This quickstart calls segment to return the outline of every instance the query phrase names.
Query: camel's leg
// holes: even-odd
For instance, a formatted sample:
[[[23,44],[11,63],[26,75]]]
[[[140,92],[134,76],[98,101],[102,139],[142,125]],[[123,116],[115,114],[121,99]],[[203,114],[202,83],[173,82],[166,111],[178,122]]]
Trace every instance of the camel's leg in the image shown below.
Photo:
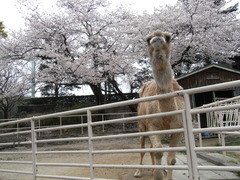
[[[156,165],[155,164],[154,152],[150,152],[151,159],[152,163],[152,165]],[[149,148],[152,148],[153,147],[151,143],[151,147]],[[152,171],[153,171],[153,170],[152,169]]]
[[[151,136],[150,137],[151,143],[153,148],[160,148],[162,147],[161,140],[161,136],[159,135],[153,135]],[[154,169],[153,172],[153,174],[154,180],[164,180],[165,178],[165,171],[163,170],[158,169]],[[156,152],[155,151],[154,156],[155,165],[161,165],[162,158],[163,154],[163,152]]]
[[[171,134],[170,139],[169,147],[177,147],[181,139],[182,135],[182,133],[173,133],[175,134]],[[176,161],[176,160],[175,156],[176,152],[169,152],[168,154],[167,161],[168,165],[175,165]],[[168,170],[167,174],[168,180],[172,180],[172,170]]]
[[[138,178],[142,177],[142,169],[137,169],[134,175],[134,177]],[[140,136],[140,140],[141,148],[145,148],[145,136]],[[143,164],[143,160],[145,153],[146,152],[141,152],[140,155],[140,163],[138,164],[142,165]]]
[[[150,152],[151,159],[152,161],[152,165],[156,164],[155,163],[154,154],[154,152]],[[151,143],[151,147],[149,148],[152,148],[153,147]]]

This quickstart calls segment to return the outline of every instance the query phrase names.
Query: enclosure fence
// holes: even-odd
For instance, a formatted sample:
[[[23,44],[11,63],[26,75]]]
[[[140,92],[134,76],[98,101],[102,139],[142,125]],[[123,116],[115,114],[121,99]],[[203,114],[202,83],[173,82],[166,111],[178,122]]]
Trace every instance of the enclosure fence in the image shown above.
[[[67,115],[61,116],[63,115],[58,116],[55,120],[54,119],[55,125],[45,125],[41,123],[41,119],[36,120],[36,128],[40,129],[43,128],[47,128],[59,126],[63,126],[69,118],[74,120],[75,121],[74,124],[78,124],[76,123],[82,124],[87,122],[87,114],[78,114],[76,115]],[[99,121],[106,121],[112,118],[112,119],[116,117],[121,118],[123,118],[131,116],[136,116],[137,112],[124,112],[120,113],[101,113],[103,114],[96,113],[92,114],[92,117],[96,117],[98,120]],[[19,119],[0,119],[0,122],[7,122],[12,121],[17,121],[16,125],[15,123],[15,126],[7,128],[7,127],[0,129],[0,135],[1,133],[1,132],[12,131],[16,131],[17,133],[16,138],[18,139],[16,140],[21,140],[20,135],[18,132],[31,129],[31,127],[29,126],[20,127],[22,122],[20,121],[20,122],[16,120],[20,120]],[[125,122],[121,123],[121,125],[122,128],[118,128],[124,132],[126,129]],[[101,131],[104,132],[105,132],[105,124],[102,124],[101,127]],[[83,128],[85,127],[81,127],[81,134],[84,134],[85,129]],[[63,129],[59,129],[59,135],[62,135],[63,133]],[[39,137],[41,136],[41,132],[38,132],[37,135]]]
[[[202,113],[216,112],[228,110],[235,110],[240,108],[240,104],[236,103],[230,104],[223,106],[213,106],[195,109],[191,109],[190,96],[194,94],[210,91],[214,91],[232,88],[240,87],[240,81],[233,81],[226,83],[178,91],[172,93],[142,98],[109,104],[62,112],[5,122],[0,122],[0,129],[4,130],[4,128],[14,127],[18,124],[25,123],[30,125],[31,129],[22,129],[5,131],[0,131],[0,135],[1,141],[0,146],[0,173],[5,173],[27,175],[33,179],[49,178],[50,179],[64,179],[87,180],[93,180],[108,179],[104,177],[96,177],[96,169],[100,168],[139,169],[161,169],[188,170],[188,176],[190,180],[199,180],[200,178],[199,171],[208,171],[212,170],[219,171],[229,171],[240,172],[240,166],[203,166],[198,164],[197,157],[197,152],[234,151],[240,151],[240,146],[197,147],[195,143],[195,135],[204,132],[219,133],[240,131],[239,123],[229,126],[223,124],[206,128],[193,128],[192,118]],[[182,96],[185,103],[185,109],[162,113],[151,114],[140,116],[127,117],[111,119],[104,121],[95,121],[93,115],[96,112],[108,109],[136,104],[143,102],[157,100],[165,98],[175,97]],[[101,154],[118,154],[129,153],[152,152],[171,152],[169,151],[185,152],[187,157],[187,165],[137,165],[138,159],[134,165],[126,164],[100,164],[95,162],[94,156]],[[112,139],[125,138],[144,136],[159,134],[159,135],[182,132],[184,135],[185,146],[179,147],[172,147],[136,149],[112,149],[98,150],[94,148],[94,143],[102,140],[107,141]],[[103,134],[99,135],[93,132],[95,127],[106,125],[120,123],[135,122],[142,119],[169,116],[172,115],[181,115],[183,120],[183,128],[159,131],[141,132],[135,132],[116,134]],[[52,155],[55,154],[75,154],[80,155],[84,154],[88,156],[88,163],[62,163],[42,162],[38,161],[38,155]],[[66,167],[87,168],[89,171],[89,176],[85,177],[67,176],[47,174],[38,171],[39,168],[45,166],[50,167]],[[85,115],[88,121],[65,125],[63,124],[52,127],[44,126],[39,127],[39,121],[48,121],[49,119],[62,117],[72,115]],[[59,143],[76,142],[81,143],[83,140],[88,142],[88,150],[41,150],[41,145]],[[64,137],[59,135],[53,138],[39,138],[38,133],[52,132],[61,130],[65,131],[78,128],[87,128],[87,135],[82,134],[80,130],[76,132],[74,137]],[[29,161],[14,160],[14,157],[12,160],[1,158],[5,155],[18,155],[25,154],[32,156]],[[31,166],[31,170],[7,169],[1,168],[4,164],[22,165]],[[20,148],[12,150],[12,146],[31,146],[30,150],[25,151]],[[18,136],[22,136],[29,135],[29,138],[13,142],[12,138]]]
[[[227,108],[217,111],[211,111],[206,113],[206,114],[207,127],[222,127],[235,126],[239,126],[240,124],[240,112],[238,108],[232,109],[228,109]],[[227,107],[230,105],[236,105],[240,104],[240,96],[236,96],[236,97],[226,99],[203,105],[203,106],[199,108],[208,108],[219,107],[223,106]],[[235,131],[231,130],[229,131],[221,131],[214,133],[218,135],[219,143],[223,146],[227,145],[226,144],[225,138],[227,134],[228,135],[240,136],[240,131],[238,130]],[[201,127],[200,114],[197,115],[198,126]],[[200,146],[202,146],[202,135],[203,134],[199,133]],[[225,163],[226,161],[226,151],[223,152],[224,157],[223,159]]]

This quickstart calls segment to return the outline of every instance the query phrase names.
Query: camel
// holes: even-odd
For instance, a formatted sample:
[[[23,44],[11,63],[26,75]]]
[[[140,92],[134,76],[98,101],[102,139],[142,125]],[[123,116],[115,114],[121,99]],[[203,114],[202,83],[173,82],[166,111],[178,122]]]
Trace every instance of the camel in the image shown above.
[[[153,95],[169,93],[175,91],[183,89],[177,82],[173,77],[172,68],[170,63],[171,47],[171,36],[167,33],[157,30],[147,37],[147,41],[148,49],[150,57],[150,61],[153,72],[154,81],[151,81],[144,84],[139,94],[140,97],[153,96]],[[162,112],[166,112],[184,109],[184,103],[182,97],[178,96],[179,97],[174,97],[168,98],[152,101],[140,103],[138,105],[138,116],[143,115]],[[175,115],[173,116],[169,116],[147,119],[142,119],[138,121],[139,132],[156,131],[170,129],[182,128],[183,124],[181,115]],[[156,169],[152,171],[154,180],[172,180],[172,170],[167,171],[163,170]],[[182,133],[174,133],[170,135],[169,142],[169,147],[177,147],[182,137]],[[151,148],[162,148],[161,135],[152,135],[149,137],[151,144]],[[162,160],[163,152],[153,152],[155,153],[150,153],[153,164],[157,165],[161,165]],[[175,152],[168,152],[167,163],[169,165],[174,165],[176,162],[175,156]],[[145,136],[140,136],[140,142],[141,148],[145,148]],[[134,175],[136,177],[142,177],[142,169],[137,169]],[[143,163],[143,158],[146,153],[140,153],[140,165],[144,164]]]

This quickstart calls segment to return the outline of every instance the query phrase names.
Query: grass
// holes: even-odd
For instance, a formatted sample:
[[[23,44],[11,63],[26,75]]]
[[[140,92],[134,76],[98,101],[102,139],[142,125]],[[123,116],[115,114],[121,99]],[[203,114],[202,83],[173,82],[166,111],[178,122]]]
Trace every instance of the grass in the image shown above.
[[[8,157],[6,158],[0,158],[0,161],[9,161],[14,160],[12,158]]]
[[[236,161],[232,160],[229,162],[233,162],[235,164],[240,164],[239,160],[240,162],[240,154],[239,154],[232,152],[227,152],[226,155],[235,159],[236,159]]]
[[[240,146],[240,141],[239,137],[233,136],[228,136],[225,138],[226,144],[226,146]],[[235,159],[237,160],[229,160],[230,163],[239,164],[240,164],[240,154],[236,152],[226,152],[226,155]],[[216,146],[220,146],[222,145],[218,142],[217,141]],[[224,152],[220,151],[217,153],[224,154],[222,153]]]

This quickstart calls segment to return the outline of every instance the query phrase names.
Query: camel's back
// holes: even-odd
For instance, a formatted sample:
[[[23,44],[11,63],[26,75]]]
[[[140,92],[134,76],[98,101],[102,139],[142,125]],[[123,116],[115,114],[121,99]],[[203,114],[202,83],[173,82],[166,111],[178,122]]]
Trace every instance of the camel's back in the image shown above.
[[[142,88],[139,93],[139,96],[142,97],[152,96],[157,95],[157,85],[155,81],[151,81],[144,83]],[[177,99],[176,100],[178,109],[184,109],[183,97],[179,96],[175,98]],[[181,87],[175,79],[173,79],[172,82],[173,91],[183,90],[182,85]],[[142,104],[144,103],[139,103]]]
[[[148,114],[159,113],[161,110],[159,104],[160,103],[156,100],[152,101],[151,101],[140,103],[138,105],[138,115],[144,115]],[[145,82],[139,94],[140,97],[144,97],[157,95],[157,85],[154,80],[146,83]],[[184,106],[183,97],[179,96],[176,98],[177,109],[184,109]],[[158,121],[162,118],[160,118],[154,123],[154,120],[151,120],[150,124],[151,123],[153,123],[156,125],[154,126],[159,126],[159,130],[161,126],[162,127],[167,126],[163,124],[167,122],[164,121]],[[172,82],[174,92],[175,91],[184,89],[176,82],[178,81],[174,80]],[[142,125],[145,124],[145,126],[149,126],[147,124],[149,123],[148,121],[147,119],[144,119],[140,121]],[[177,120],[177,122],[171,122],[173,123],[177,126],[179,127],[183,126],[180,124],[182,123]]]

